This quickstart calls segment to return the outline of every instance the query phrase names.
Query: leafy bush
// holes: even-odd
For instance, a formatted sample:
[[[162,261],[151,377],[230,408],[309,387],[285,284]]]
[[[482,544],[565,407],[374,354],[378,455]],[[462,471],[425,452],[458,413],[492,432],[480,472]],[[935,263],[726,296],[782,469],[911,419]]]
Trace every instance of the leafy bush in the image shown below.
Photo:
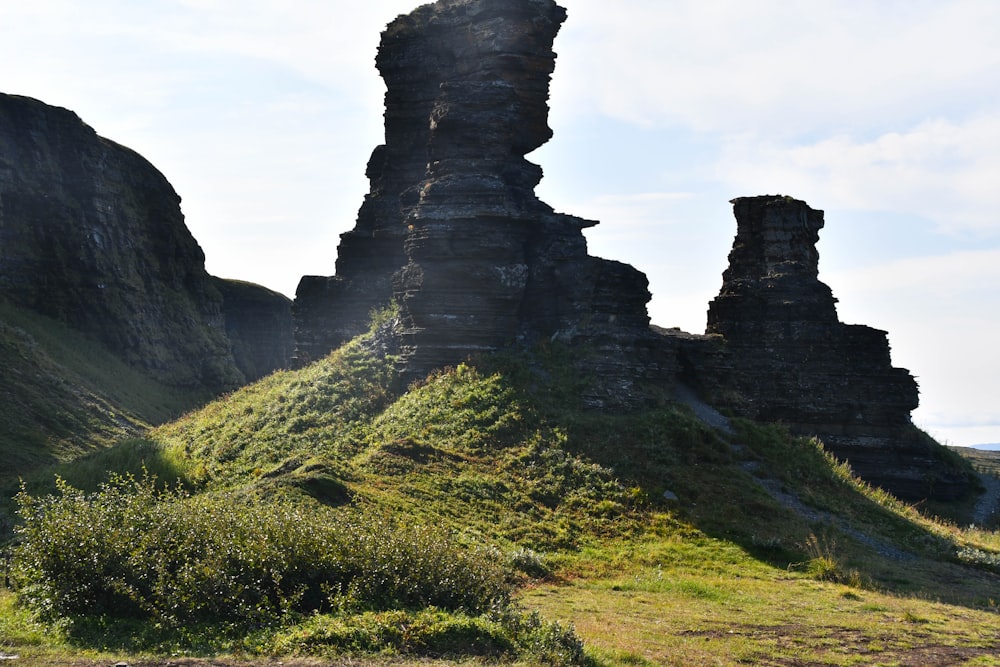
[[[514,645],[505,635],[505,631],[501,624],[482,616],[475,617],[459,614],[449,614],[437,609],[429,609],[416,612],[397,610],[335,616],[326,615],[314,616],[294,628],[279,635],[273,642],[273,652],[280,654],[322,654],[369,653],[390,649],[403,653],[418,653],[442,656],[461,655],[501,656],[515,651]]]
[[[589,661],[584,652],[584,646],[572,626],[564,626],[557,622],[544,622],[536,611],[529,614],[521,614],[507,613],[501,620],[517,643],[522,655],[530,659],[532,664],[549,665],[556,667],[575,665],[587,665]]]
[[[508,657],[522,660],[534,665],[550,665],[556,667],[589,664],[582,643],[571,627],[543,621],[537,613],[526,613],[508,609],[476,617],[431,608],[418,611],[396,610],[337,616],[319,615],[311,617],[296,627],[278,634],[268,648],[274,654],[353,654],[389,650],[401,653],[412,653],[442,657],[475,655],[496,658]]]
[[[512,588],[501,561],[491,550],[461,547],[438,530],[367,520],[357,514],[335,514],[289,501],[256,503],[228,494],[190,496],[183,491],[160,488],[152,478],[117,477],[94,494],[85,494],[59,480],[57,494],[38,499],[22,491],[17,498],[23,523],[18,529],[20,542],[11,566],[20,599],[49,618],[95,615],[148,617],[170,625],[199,621],[261,624],[295,612],[310,612],[328,609],[377,610],[431,606],[477,614],[509,603]]]

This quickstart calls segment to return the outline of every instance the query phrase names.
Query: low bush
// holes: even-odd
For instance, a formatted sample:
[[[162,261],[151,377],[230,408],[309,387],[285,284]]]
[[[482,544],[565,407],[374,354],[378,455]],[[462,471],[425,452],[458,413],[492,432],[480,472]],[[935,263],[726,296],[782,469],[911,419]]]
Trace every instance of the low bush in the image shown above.
[[[57,494],[39,498],[22,491],[17,498],[22,521],[12,564],[12,577],[20,600],[47,618],[87,615],[131,616],[173,625],[202,621],[262,625],[288,615],[334,609],[355,611],[431,607],[477,614],[510,604],[511,584],[502,559],[489,549],[460,546],[439,530],[369,520],[356,513],[337,513],[287,500],[262,503],[223,493],[192,496],[181,490],[165,488],[150,478],[117,477],[93,494],[86,494],[59,480]]]
[[[482,616],[472,617],[460,614],[449,614],[436,609],[417,611],[396,610],[332,616],[328,615],[312,616],[301,624],[274,637],[272,649],[275,653],[284,655],[295,654],[329,655],[371,653],[389,649],[401,653],[417,653],[441,656],[474,655],[497,657],[515,652],[515,645],[507,638],[502,624]]]
[[[315,615],[291,629],[278,633],[267,648],[269,652],[281,655],[331,655],[358,654],[387,651],[404,654],[420,654],[440,657],[477,656],[495,659],[505,658],[519,660],[534,665],[546,665],[556,667],[592,664],[584,652],[583,644],[571,627],[542,620],[538,614],[508,609],[474,617],[459,613],[446,613],[439,609],[429,608],[418,611],[397,610],[341,615]]]

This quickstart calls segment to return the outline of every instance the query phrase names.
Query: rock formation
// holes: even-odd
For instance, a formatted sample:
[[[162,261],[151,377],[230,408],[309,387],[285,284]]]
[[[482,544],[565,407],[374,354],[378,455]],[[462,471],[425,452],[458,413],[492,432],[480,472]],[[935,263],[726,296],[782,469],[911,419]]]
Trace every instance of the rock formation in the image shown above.
[[[386,83],[385,144],[376,148],[366,169],[371,184],[354,229],[342,236],[334,277],[303,277],[294,304],[297,363],[314,360],[367,328],[372,311],[395,301],[400,321],[395,344],[403,374],[420,375],[478,353],[541,340],[561,340],[577,347],[581,368],[601,380],[587,403],[599,407],[640,405],[649,397],[641,388],[645,383],[668,389],[677,377],[698,387],[714,404],[755,420],[784,422],[796,433],[818,435],[865,478],[905,497],[954,497],[966,489],[967,479],[941,463],[941,448],[913,428],[908,415],[917,405],[917,385],[906,370],[892,367],[885,332],[839,322],[831,290],[818,279],[817,233],[823,225],[823,213],[785,196],[735,199],[738,232],[720,295],[710,304],[708,336],[653,333],[645,310],[649,295],[645,276],[630,266],[588,256],[583,230],[596,223],[556,212],[533,194],[543,172],[523,157],[549,139],[547,91],[554,64],[553,41],[567,14],[551,0],[440,0],[394,20],[382,35],[376,63]]]
[[[589,398],[595,404],[632,402],[637,382],[667,378],[672,372],[673,356],[651,334],[645,306],[650,297],[645,276],[630,266],[589,256],[582,230],[596,223],[556,212],[533,194],[543,171],[523,157],[549,139],[547,91],[555,60],[551,45],[567,14],[551,0],[443,0],[396,19],[384,30],[376,62],[386,83],[385,144],[376,148],[367,168],[372,187],[360,211],[356,228],[342,237],[334,278],[304,277],[294,303],[298,362],[316,358],[365,328],[371,311],[395,298],[401,314],[403,370],[412,376],[514,343],[550,339],[588,345],[595,353],[590,369],[606,377],[605,390]]]
[[[215,391],[235,387],[245,379],[234,358],[226,332],[227,320],[236,318],[232,308],[227,315],[218,287],[205,270],[203,252],[187,228],[179,206],[180,198],[160,172],[138,154],[99,136],[72,112],[28,98],[0,94],[0,299],[59,320],[102,341],[132,365],[145,370],[170,385]]]
[[[910,412],[918,406],[918,385],[906,369],[892,367],[886,332],[865,326],[840,323],[830,288],[818,279],[818,234],[824,223],[824,213],[788,196],[764,196],[733,199],[738,228],[720,293],[709,305],[707,334],[719,336],[725,343],[712,359],[704,350],[695,364],[701,367],[692,373],[716,405],[725,406],[739,415],[760,421],[785,423],[794,433],[818,436],[837,457],[848,460],[859,476],[906,498],[953,497],[965,490],[968,480],[954,473],[941,459],[941,449],[911,425]]]
[[[817,241],[824,214],[791,197],[769,196],[734,199],[738,230],[720,293],[710,304],[706,336],[652,330],[647,314],[648,288],[645,276],[629,265],[588,256],[583,229],[598,223],[556,212],[534,195],[543,171],[524,157],[550,139],[547,99],[556,57],[551,48],[567,12],[551,0],[439,0],[398,18],[385,29],[375,62],[386,82],[385,143],[374,150],[366,171],[371,185],[353,230],[342,235],[334,277],[304,276],[294,301],[255,285],[210,277],[204,269],[204,254],[184,224],[177,195],[163,176],[138,154],[100,137],[71,112],[22,97],[0,95],[0,303],[50,316],[98,339],[128,362],[172,386],[218,392],[286,365],[292,346],[290,311],[294,311],[294,355],[301,366],[367,329],[373,311],[396,303],[399,325],[378,340],[399,355],[401,373],[412,378],[483,352],[556,340],[575,346],[579,367],[596,379],[584,402],[595,407],[635,407],[680,379],[695,386],[713,404],[750,419],[785,423],[793,433],[816,435],[863,478],[908,499],[959,497],[970,481],[948,462],[943,449],[912,426],[909,413],[918,405],[917,384],[906,370],[893,367],[885,331],[839,322],[832,291],[818,279]],[[7,337],[21,345],[15,326]]]
[[[221,295],[225,330],[236,365],[248,381],[254,381],[278,369],[289,368],[294,346],[290,298],[256,284],[212,277],[213,283]]]

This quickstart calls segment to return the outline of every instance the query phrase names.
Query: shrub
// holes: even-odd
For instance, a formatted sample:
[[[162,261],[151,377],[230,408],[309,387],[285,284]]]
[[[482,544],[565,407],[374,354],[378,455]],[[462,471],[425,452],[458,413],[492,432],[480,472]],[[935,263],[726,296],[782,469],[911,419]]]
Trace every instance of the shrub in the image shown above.
[[[328,609],[378,610],[432,606],[475,614],[510,603],[511,585],[501,562],[491,551],[460,546],[439,530],[423,527],[402,527],[387,521],[371,521],[356,513],[335,513],[290,501],[254,502],[229,494],[191,496],[180,490],[166,490],[149,478],[117,477],[93,494],[84,494],[59,479],[57,494],[37,499],[23,491],[17,496],[22,523],[11,569],[20,600],[49,618],[83,615],[135,616],[174,625],[197,621],[262,624],[294,612],[310,612]]]
[[[397,610],[337,616],[313,616],[300,625],[277,636],[273,643],[274,652],[281,654],[320,654],[369,653],[391,649],[398,652],[442,656],[465,655],[498,656],[514,652],[515,648],[506,636],[504,629],[500,624],[485,617],[472,617],[461,614],[450,614],[434,608],[415,612]]]
[[[505,657],[519,659],[533,665],[548,665],[556,667],[590,664],[584,652],[582,643],[571,627],[543,621],[536,612],[528,613],[507,609],[476,617],[429,608],[421,611],[396,610],[334,616],[326,615],[313,616],[294,628],[279,633],[268,648],[272,653],[321,655],[371,653],[388,649],[395,652],[445,657],[474,655],[495,658]]]
[[[557,622],[544,622],[536,612],[528,614],[520,613],[508,613],[503,615],[500,620],[517,644],[523,657],[529,659],[532,664],[547,665],[558,667],[589,664],[583,645],[572,626],[564,626]]]

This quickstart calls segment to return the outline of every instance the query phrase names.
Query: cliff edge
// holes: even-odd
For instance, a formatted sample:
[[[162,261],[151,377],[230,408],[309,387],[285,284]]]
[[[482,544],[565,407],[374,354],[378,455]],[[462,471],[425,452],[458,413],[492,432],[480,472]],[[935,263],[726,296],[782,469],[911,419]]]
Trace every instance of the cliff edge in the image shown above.
[[[251,378],[287,364],[291,345],[289,300],[257,286],[236,291],[206,272],[204,253],[185,225],[178,195],[160,172],[136,152],[99,136],[73,112],[25,97],[0,94],[0,299],[57,320],[94,337],[130,364],[168,385],[216,392],[236,387]],[[285,317],[284,330],[270,326],[267,340],[250,332],[241,309],[250,290],[259,293],[254,305],[259,315],[263,298],[269,305],[270,319]],[[234,357],[233,340],[239,340],[240,360]]]

